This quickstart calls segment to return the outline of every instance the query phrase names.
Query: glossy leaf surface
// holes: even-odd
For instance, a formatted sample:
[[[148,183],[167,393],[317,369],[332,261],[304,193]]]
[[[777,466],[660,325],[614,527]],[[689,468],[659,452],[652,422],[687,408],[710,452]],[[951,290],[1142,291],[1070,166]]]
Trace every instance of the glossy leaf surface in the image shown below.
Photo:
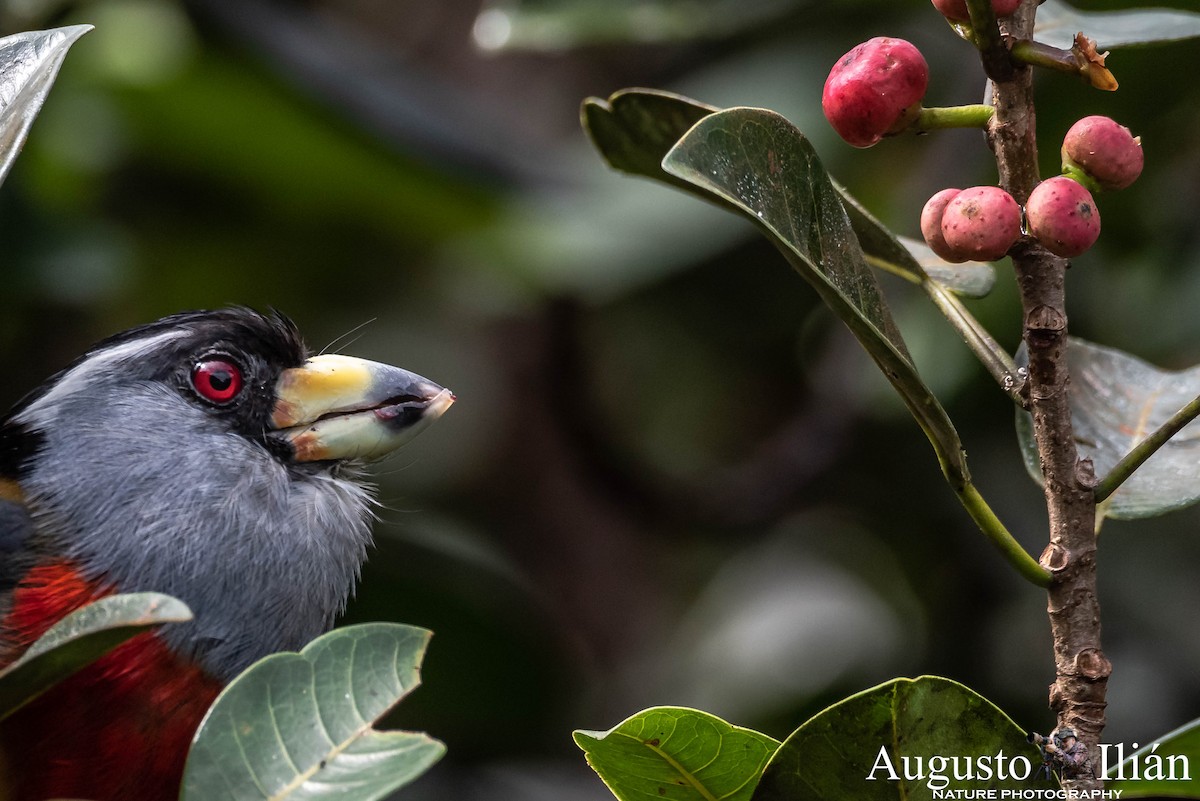
[[[620,171],[661,181],[691,192],[719,205],[736,210],[723,196],[673,176],[662,168],[662,160],[679,139],[697,122],[720,109],[673,93],[643,89],[627,89],[613,94],[606,100],[591,97],[582,104],[581,116],[585,131],[610,166]],[[833,181],[834,188],[844,203],[851,225],[863,249],[874,265],[899,274],[918,284],[931,277],[953,292],[980,298],[990,292],[995,280],[994,268],[984,263],[951,264],[937,257],[922,243],[894,235],[842,186]]]
[[[76,25],[56,29],[20,33],[0,39],[0,184],[4,181],[28,134],[30,126],[40,110],[69,49],[80,37],[92,29],[91,25]]]
[[[671,799],[675,801],[748,801],[766,763],[780,743],[756,731],[734,726],[708,713],[678,707],[656,707],[636,714],[606,732],[575,731],[574,740],[585,752],[588,762],[620,801],[640,801],[644,799]]]
[[[896,236],[897,240],[929,279],[956,294],[972,298],[981,298],[987,296],[995,286],[996,276],[995,268],[988,262],[974,262],[954,263],[948,262],[936,255],[923,241],[903,236]],[[864,248],[870,258],[875,255],[873,250]],[[855,231],[861,235],[860,229],[856,226]]]
[[[1195,720],[1154,740],[1139,751],[1122,755],[1115,745],[1110,745],[1105,758],[1112,761],[1107,766],[1105,789],[1120,792],[1120,798],[1200,798],[1200,775],[1193,767],[1200,764],[1200,720]]]
[[[692,127],[663,160],[663,170],[708,193],[714,194],[756,223],[830,308],[848,326],[895,387],[929,437],[947,473],[966,478],[967,472],[958,436],[946,414],[917,373],[877,283],[867,263],[841,199],[808,140],[783,117],[771,111],[749,108],[735,108],[707,115]]]
[[[1136,444],[1200,394],[1200,366],[1178,371],[1163,370],[1123,351],[1072,338],[1068,350],[1068,364],[1071,375],[1071,400],[1077,446],[1081,456],[1092,459],[1096,475],[1103,478]],[[1200,426],[1193,422],[1182,429],[1132,474],[1101,507],[1107,516],[1122,519],[1150,517],[1193,504],[1200,499]],[[1036,481],[1042,480],[1029,413],[1018,412],[1017,429],[1027,468]],[[1018,353],[1018,361],[1025,362],[1024,351]]]
[[[1022,754],[1034,765],[1041,765],[1037,749],[1025,742],[1025,733],[1004,713],[980,695],[955,681],[927,675],[916,679],[897,679],[850,697],[830,707],[810,719],[785,740],[765,770],[752,801],[830,801],[846,799],[892,799],[910,801],[936,798],[927,769],[922,779],[905,779],[900,769],[904,758],[920,757],[926,767],[931,756],[993,756],[1002,751],[1010,758]],[[1031,778],[1020,782],[1002,783],[994,774],[985,781],[949,780],[942,786],[956,791],[1006,787],[1023,790],[1046,785]],[[880,755],[883,751],[899,780],[893,780]]]
[[[674,176],[663,169],[662,160],[670,150],[696,122],[721,109],[675,94],[657,90],[635,88],[618,91],[605,100],[593,97],[585,100],[581,108],[581,120],[586,133],[609,166],[622,172],[658,180],[699,195],[711,201],[724,204],[721,198]]]
[[[1036,38],[1042,42],[1066,49],[1070,49],[1075,34],[1081,31],[1096,42],[1099,50],[1182,40],[1200,36],[1200,13],[1162,8],[1134,8],[1116,11],[1081,11],[1059,0],[1047,0],[1038,9],[1036,21]]]

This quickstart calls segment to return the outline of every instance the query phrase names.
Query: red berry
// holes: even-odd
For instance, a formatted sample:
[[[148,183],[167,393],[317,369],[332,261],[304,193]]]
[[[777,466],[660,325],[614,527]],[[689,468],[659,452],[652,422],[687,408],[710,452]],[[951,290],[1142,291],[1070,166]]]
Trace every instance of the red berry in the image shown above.
[[[965,189],[949,201],[942,215],[941,230],[948,249],[962,260],[992,261],[1002,258],[1019,237],[1021,232],[1021,214],[1019,205],[1006,191],[994,186],[982,186]]]
[[[949,20],[960,22],[969,22],[969,12],[967,8],[966,0],[932,0],[933,5]],[[1021,0],[992,0],[992,5],[995,15],[999,18],[1011,16],[1019,6]]]
[[[1031,193],[1026,204],[1026,217],[1030,233],[1050,252],[1065,258],[1073,258],[1087,251],[1095,242],[1100,232],[1101,224],[1099,212],[1089,191],[1077,182],[1063,176],[1056,176],[1041,182]]]
[[[936,255],[947,261],[960,262],[966,260],[951,250],[942,234],[942,218],[947,204],[962,191],[956,188],[948,188],[940,191],[930,198],[925,205],[922,211],[920,223],[922,234],[927,244]]]
[[[1088,116],[1075,123],[1067,133],[1061,149],[1064,173],[1076,168],[1093,180],[1098,187],[1104,190],[1122,189],[1132,184],[1141,173],[1143,166],[1143,155],[1140,139],[1133,137],[1129,129],[1104,116]]]
[[[928,65],[917,48],[905,40],[878,36],[854,47],[834,65],[824,86],[822,105],[827,119],[841,137],[855,147],[868,147],[878,142],[884,135],[900,130],[918,112],[928,84]]]

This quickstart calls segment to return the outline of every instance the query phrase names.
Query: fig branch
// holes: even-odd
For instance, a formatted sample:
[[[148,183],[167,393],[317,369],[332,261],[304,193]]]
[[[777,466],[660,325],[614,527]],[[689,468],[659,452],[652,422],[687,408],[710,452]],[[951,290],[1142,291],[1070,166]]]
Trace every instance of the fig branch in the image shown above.
[[[1066,259],[1051,252],[1043,242],[1024,236],[1010,251],[1023,305],[1023,337],[1029,353],[1028,396],[1042,473],[1050,526],[1049,542],[1039,561],[1054,576],[1048,591],[1048,612],[1052,631],[1056,677],[1050,688],[1050,706],[1057,713],[1059,725],[1073,728],[1091,751],[1094,765],[1100,765],[1098,744],[1105,724],[1106,688],[1111,666],[1101,647],[1100,612],[1096,589],[1095,478],[1091,463],[1078,457],[1069,402],[1067,315],[1065,301]],[[996,157],[1001,185],[1018,203],[1027,204],[1039,182],[1035,128],[1036,119],[1030,66],[1018,64],[1010,81],[993,81],[993,102],[996,112],[988,133]],[[1016,13],[1005,21],[1006,34],[1017,41],[1031,38],[1037,0],[1024,0]],[[1103,786],[1099,779],[1079,778],[1070,781],[1078,790]],[[981,0],[967,0],[973,6]]]
[[[1098,766],[1110,663],[1102,651],[1096,583],[1096,505],[1170,434],[1170,426],[1146,442],[1099,489],[1091,461],[1080,457],[1075,440],[1069,393],[1067,316],[1064,296],[1068,261],[1091,249],[1100,234],[1100,214],[1091,193],[1128,187],[1142,171],[1141,141],[1112,119],[1093,115],[1079,120],[1064,137],[1061,150],[1063,175],[1040,178],[1031,70],[1048,65],[1028,56],[1048,51],[1020,43],[1031,41],[1038,0],[931,0],[954,30],[977,48],[991,87],[990,107],[964,106],[955,111],[923,108],[930,70],[920,52],[908,41],[880,36],[854,47],[833,66],[822,95],[823,110],[832,127],[852,146],[871,147],[890,136],[968,123],[984,127],[997,163],[1000,185],[942,189],[931,197],[921,212],[921,232],[932,252],[947,262],[1012,260],[1022,303],[1022,335],[1030,360],[1023,378],[965,310],[943,293],[930,295],[1009,396],[1031,414],[1049,518],[1048,541],[1035,569],[1020,558],[1023,552],[979,497],[973,505],[962,493],[970,484],[946,475],[985,534],[994,539],[1021,574],[1047,589],[1056,674],[1049,699],[1060,729],[1073,729],[1083,747],[1075,752],[1063,782],[1077,790],[1098,789],[1102,783],[1086,766],[1086,749]],[[1080,34],[1068,56],[1079,74],[1111,76],[1093,41]],[[1182,425],[1195,409],[1185,408],[1173,423]]]

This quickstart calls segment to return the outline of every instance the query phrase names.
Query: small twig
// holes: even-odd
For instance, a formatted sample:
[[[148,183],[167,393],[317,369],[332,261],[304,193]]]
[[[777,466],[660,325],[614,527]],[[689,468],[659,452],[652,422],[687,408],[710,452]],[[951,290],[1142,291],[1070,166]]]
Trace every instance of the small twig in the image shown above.
[[[1051,574],[1025,551],[986,502],[972,482],[963,456],[953,460],[945,451],[941,440],[932,433],[916,410],[913,416],[925,430],[938,456],[945,479],[980,530],[998,549],[1007,561],[1025,578],[1040,587],[1048,587],[1052,579]],[[955,327],[986,368],[1018,404],[1024,405],[1024,382],[1019,378],[1018,369],[1007,353],[976,320],[953,293],[927,276],[918,279],[909,271],[896,269],[885,260],[867,256],[868,262],[911,281],[919,282],[950,323]]]
[[[923,283],[927,293],[952,326],[956,329],[984,367],[1006,393],[1022,408],[1028,408],[1027,394],[1024,390],[1025,380],[1012,358],[965,307],[957,296],[935,281],[929,280]]]
[[[1013,79],[1015,72],[1015,65],[999,29],[996,17],[990,0],[966,0],[974,42],[980,52],[982,65],[987,76],[994,82],[1007,82]]]
[[[1029,65],[1066,73],[1078,74],[1079,67],[1070,51],[1032,40],[1024,40],[1014,43],[1010,51],[1013,58],[1018,61]]]
[[[907,130],[917,133],[950,128],[986,128],[995,112],[991,106],[980,104],[946,107],[925,107],[921,109],[918,117]]]
[[[1118,87],[1115,77],[1105,66],[1105,56],[1096,52],[1095,43],[1079,33],[1071,50],[1066,50],[1031,40],[1016,41],[1013,45],[1011,51],[1012,58],[1021,63],[1073,75],[1080,78],[1095,88],[1107,91],[1115,91]]]
[[[1097,502],[1102,502],[1110,496],[1148,459],[1177,433],[1200,414],[1200,396],[1184,406],[1156,430],[1140,442],[1115,465],[1112,469],[1097,485],[1094,491]]]
[[[974,485],[969,482],[961,485],[953,485],[957,496],[964,507],[983,533],[997,548],[1008,562],[1026,579],[1037,586],[1046,588],[1051,585],[1052,575],[1035,560],[1011,534],[982,497]]]
[[[1055,575],[1048,591],[1047,608],[1053,640],[1055,678],[1048,697],[1060,725],[1072,727],[1087,746],[1095,764],[1100,764],[1099,744],[1105,724],[1106,688],[1112,666],[1101,648],[1101,614],[1096,590],[1095,479],[1090,460],[1079,458],[1071,413],[1067,363],[1068,338],[1065,295],[1066,260],[1055,257],[1030,239],[1022,239],[1010,251],[1024,313],[1024,339],[1029,355],[1028,380],[1030,409],[1041,467],[1050,528],[1050,540],[1039,561]],[[1031,68],[1020,63],[1011,82],[994,82],[992,102],[997,111],[989,132],[1003,188],[1022,204],[1039,180]],[[1023,0],[1017,12],[1006,21],[1007,32],[1017,40],[1031,38],[1036,10],[1035,0]],[[1104,788],[1101,779],[1078,777],[1062,781],[1067,791],[1094,791]]]

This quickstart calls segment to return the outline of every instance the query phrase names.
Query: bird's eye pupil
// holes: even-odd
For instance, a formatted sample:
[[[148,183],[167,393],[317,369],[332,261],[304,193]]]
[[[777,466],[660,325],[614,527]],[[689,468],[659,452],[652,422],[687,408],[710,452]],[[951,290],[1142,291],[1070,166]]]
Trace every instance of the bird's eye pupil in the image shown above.
[[[235,399],[242,387],[242,373],[239,367],[228,360],[214,358],[201,361],[192,370],[191,379],[193,387],[202,398],[217,404],[226,404]]]

